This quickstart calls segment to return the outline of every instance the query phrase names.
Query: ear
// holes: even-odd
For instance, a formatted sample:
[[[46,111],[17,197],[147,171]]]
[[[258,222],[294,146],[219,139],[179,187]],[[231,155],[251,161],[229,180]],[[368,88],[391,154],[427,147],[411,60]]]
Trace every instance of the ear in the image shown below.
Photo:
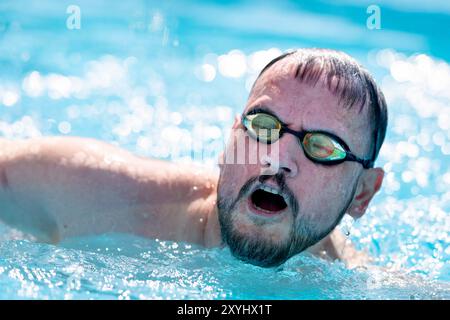
[[[371,168],[363,171],[363,172],[359,179],[357,189],[352,202],[347,211],[347,213],[355,219],[360,218],[365,212],[370,202],[373,197],[379,190],[382,184],[384,173],[383,168]]]

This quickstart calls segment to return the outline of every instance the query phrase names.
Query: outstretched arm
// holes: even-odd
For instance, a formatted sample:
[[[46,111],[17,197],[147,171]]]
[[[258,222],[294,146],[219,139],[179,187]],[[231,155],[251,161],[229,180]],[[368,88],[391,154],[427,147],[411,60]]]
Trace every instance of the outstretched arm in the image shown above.
[[[191,185],[195,184],[193,172],[187,168],[157,160],[140,158],[124,150],[96,140],[82,138],[52,137],[27,140],[15,141],[0,139],[0,219],[12,226],[32,234],[42,241],[49,242],[57,242],[67,237],[108,232],[123,232],[164,239],[200,242],[202,224],[196,223],[196,217],[190,216],[187,207],[196,197],[201,197],[204,190],[199,190],[193,195]]]

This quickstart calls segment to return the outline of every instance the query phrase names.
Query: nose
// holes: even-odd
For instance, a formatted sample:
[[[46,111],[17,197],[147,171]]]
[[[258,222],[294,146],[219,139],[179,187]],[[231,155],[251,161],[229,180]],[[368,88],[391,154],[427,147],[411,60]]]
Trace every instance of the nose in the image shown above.
[[[263,156],[261,160],[262,164],[262,174],[274,175],[278,173],[284,173],[286,177],[293,178],[297,176],[298,172],[298,165],[297,161],[299,154],[300,148],[301,148],[295,136],[287,134],[285,134],[278,140],[270,145],[270,152],[265,156]]]

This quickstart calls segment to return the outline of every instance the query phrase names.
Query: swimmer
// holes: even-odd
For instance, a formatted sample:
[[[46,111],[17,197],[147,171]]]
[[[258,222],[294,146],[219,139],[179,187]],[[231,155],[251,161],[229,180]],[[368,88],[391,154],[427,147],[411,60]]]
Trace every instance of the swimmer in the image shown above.
[[[112,232],[129,233],[145,237],[194,243],[207,247],[228,246],[235,257],[249,263],[263,267],[279,266],[291,257],[305,250],[331,260],[341,259],[351,266],[366,263],[366,257],[349,245],[343,250],[347,239],[336,227],[345,214],[357,219],[365,213],[370,201],[381,187],[385,171],[373,166],[385,137],[387,122],[387,110],[384,96],[369,73],[352,58],[341,52],[325,49],[300,49],[282,55],[269,63],[256,79],[242,114],[235,118],[227,145],[220,157],[218,175],[195,167],[139,157],[119,148],[97,140],[74,137],[46,137],[15,141],[0,138],[0,220],[33,236],[39,241],[57,243],[67,238]],[[250,155],[265,148],[266,153],[253,162],[232,159],[243,148]]]

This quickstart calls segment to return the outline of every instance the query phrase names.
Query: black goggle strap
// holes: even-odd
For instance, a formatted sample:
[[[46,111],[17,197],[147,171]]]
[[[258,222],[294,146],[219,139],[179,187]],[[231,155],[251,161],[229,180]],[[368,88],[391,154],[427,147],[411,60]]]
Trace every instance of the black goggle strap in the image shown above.
[[[304,137],[309,133],[317,133],[325,135],[329,137],[333,140],[337,142],[343,148],[346,155],[345,158],[329,160],[325,159],[314,158],[312,159],[322,163],[337,163],[345,161],[353,161],[361,163],[365,169],[373,167],[374,162],[373,160],[360,158],[353,154],[350,150],[347,144],[341,139],[337,136],[328,132],[316,131],[311,132],[305,131],[301,131],[299,132],[291,129],[286,126],[273,115],[267,114],[272,117],[279,122],[281,128],[278,130],[271,129],[270,131],[276,131],[271,133],[271,137],[276,138],[275,134],[278,136],[277,139],[271,139],[269,143],[275,142],[276,140],[280,139],[285,132],[292,134],[298,138],[303,146]],[[256,112],[252,112],[242,116],[242,123],[247,131],[247,127],[251,127],[251,120],[246,116],[258,113]],[[258,142],[260,137],[257,137]]]

